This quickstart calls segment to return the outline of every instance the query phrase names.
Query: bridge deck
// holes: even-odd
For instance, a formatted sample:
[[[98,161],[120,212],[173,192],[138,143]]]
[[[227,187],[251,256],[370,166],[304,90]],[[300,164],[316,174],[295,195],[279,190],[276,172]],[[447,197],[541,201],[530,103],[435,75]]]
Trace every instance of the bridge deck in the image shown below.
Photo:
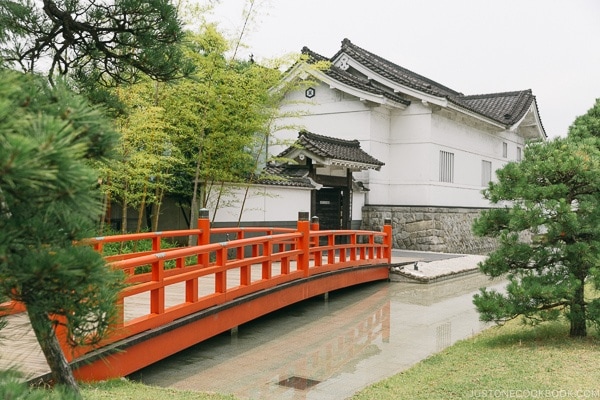
[[[29,319],[25,312],[6,316],[7,326],[0,331],[0,370],[5,370],[9,368],[15,368],[22,372],[26,378],[37,376],[49,372],[49,368],[43,355],[30,324]]]
[[[38,376],[48,373],[50,370],[35,336],[26,313],[21,313],[6,316],[7,326],[0,331],[0,371],[12,367],[16,368],[24,374],[26,378]],[[140,316],[148,314],[150,299],[149,293],[143,293],[125,298],[124,313],[126,322]],[[166,287],[165,306],[167,307],[185,302],[185,283],[176,284]],[[214,283],[212,279],[199,279],[199,291],[212,292]],[[262,271],[260,266],[252,266],[252,279],[259,279]],[[228,274],[228,285],[239,285],[239,276]],[[279,266],[273,264],[272,273],[277,273]]]
[[[27,380],[44,375],[50,371],[42,352],[33,332],[26,313],[20,313],[6,316],[7,326],[0,331],[0,369],[5,369],[13,367],[20,371]],[[150,301],[148,292],[125,298],[124,308],[125,322],[137,317],[148,314]],[[165,307],[183,302],[185,294],[185,282],[166,287]],[[214,281],[199,279],[199,291],[213,292]],[[239,277],[234,274],[228,274],[228,288],[239,284]],[[262,272],[261,266],[252,266],[252,279],[260,279]],[[279,273],[280,265],[273,264],[271,269],[274,275]],[[295,270],[295,266],[292,266],[291,270]]]

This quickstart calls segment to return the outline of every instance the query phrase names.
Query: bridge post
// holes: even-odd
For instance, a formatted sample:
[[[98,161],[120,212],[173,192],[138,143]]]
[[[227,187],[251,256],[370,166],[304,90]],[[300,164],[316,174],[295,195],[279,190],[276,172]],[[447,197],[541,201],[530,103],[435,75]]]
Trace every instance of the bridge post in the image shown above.
[[[319,222],[319,216],[314,216],[311,218],[310,231],[317,231],[320,229]],[[314,264],[316,268],[322,265],[322,252],[317,250],[314,254]],[[320,244],[320,237],[316,235],[312,238],[310,245],[312,247],[318,248]]]
[[[210,227],[209,210],[204,208],[199,210],[197,226],[201,231],[198,237],[198,246],[210,244]],[[209,265],[209,253],[200,254],[199,258],[198,263],[206,267]]]
[[[298,256],[298,269],[304,271],[304,277],[309,277],[310,242],[310,231],[309,212],[299,212],[298,215],[297,227],[297,231],[302,234],[299,240],[298,245],[301,252]]]
[[[310,231],[311,230],[313,230],[318,231],[320,226],[319,221],[319,217],[317,216],[313,216],[311,219]]]
[[[393,239],[392,234],[393,234],[391,218],[385,218],[384,223],[383,230],[386,234],[384,241],[385,246],[384,251],[384,257],[388,259],[388,263],[391,264],[392,260],[392,247]]]

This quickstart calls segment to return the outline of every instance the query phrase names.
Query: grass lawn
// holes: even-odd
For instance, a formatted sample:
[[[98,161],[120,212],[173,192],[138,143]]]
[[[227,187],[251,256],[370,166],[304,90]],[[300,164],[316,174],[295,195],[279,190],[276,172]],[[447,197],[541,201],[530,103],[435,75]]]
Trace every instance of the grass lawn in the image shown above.
[[[369,387],[354,396],[353,400],[380,399],[423,399],[526,398],[595,398],[600,399],[600,339],[595,331],[588,333],[588,338],[576,339],[568,338],[568,328],[565,324],[551,323],[540,325],[536,327],[524,326],[516,320],[502,327],[493,327],[469,339],[464,340],[425,360],[406,371]]]
[[[81,389],[82,395],[85,400],[109,399],[128,400],[228,400],[235,400],[235,397],[225,395],[187,391],[149,386],[122,379],[108,381],[92,384],[81,384]]]
[[[535,398],[585,399],[594,398],[600,399],[600,339],[594,330],[586,339],[572,339],[568,337],[568,326],[558,323],[545,324],[535,327],[524,326],[516,321],[501,327],[493,327],[469,339],[464,340],[425,360],[408,370],[371,386],[355,395],[352,400],[414,399]],[[84,399],[133,399],[138,400],[166,398],[178,400],[197,399],[218,400],[234,398],[215,394],[208,394],[150,387],[122,380],[118,380],[91,385],[82,385]]]

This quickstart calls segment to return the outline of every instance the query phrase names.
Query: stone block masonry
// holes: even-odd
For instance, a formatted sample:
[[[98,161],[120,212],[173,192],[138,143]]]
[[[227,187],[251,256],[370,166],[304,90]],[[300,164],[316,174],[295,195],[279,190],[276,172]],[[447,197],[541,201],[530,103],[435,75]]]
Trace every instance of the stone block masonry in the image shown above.
[[[362,229],[371,230],[380,230],[386,218],[391,218],[393,230],[393,247],[399,249],[466,254],[486,254],[497,248],[497,241],[492,238],[483,238],[475,236],[472,231],[472,225],[482,209],[474,208],[396,206],[364,206],[362,213]]]

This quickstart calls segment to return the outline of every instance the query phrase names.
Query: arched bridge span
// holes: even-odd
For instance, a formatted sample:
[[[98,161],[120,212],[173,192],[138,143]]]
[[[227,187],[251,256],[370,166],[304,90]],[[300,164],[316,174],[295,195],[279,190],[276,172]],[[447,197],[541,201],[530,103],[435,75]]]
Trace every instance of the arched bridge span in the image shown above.
[[[106,257],[112,267],[122,269],[126,273],[128,286],[121,292],[119,302],[119,321],[112,334],[96,348],[68,349],[64,332],[57,332],[77,378],[85,381],[105,379],[124,376],[229,329],[294,303],[338,289],[372,281],[388,279],[391,260],[391,225],[387,220],[381,232],[356,230],[319,231],[318,220],[308,221],[308,213],[300,212],[296,229],[270,228],[211,228],[207,210],[201,213],[196,230],[157,232],[100,237],[86,240],[85,244],[93,246],[100,252],[106,243],[145,240],[152,240],[152,250]],[[171,237],[185,237],[190,235],[197,237],[197,245],[170,249],[161,249],[161,239]],[[213,242],[215,238],[230,237],[227,241]]]

